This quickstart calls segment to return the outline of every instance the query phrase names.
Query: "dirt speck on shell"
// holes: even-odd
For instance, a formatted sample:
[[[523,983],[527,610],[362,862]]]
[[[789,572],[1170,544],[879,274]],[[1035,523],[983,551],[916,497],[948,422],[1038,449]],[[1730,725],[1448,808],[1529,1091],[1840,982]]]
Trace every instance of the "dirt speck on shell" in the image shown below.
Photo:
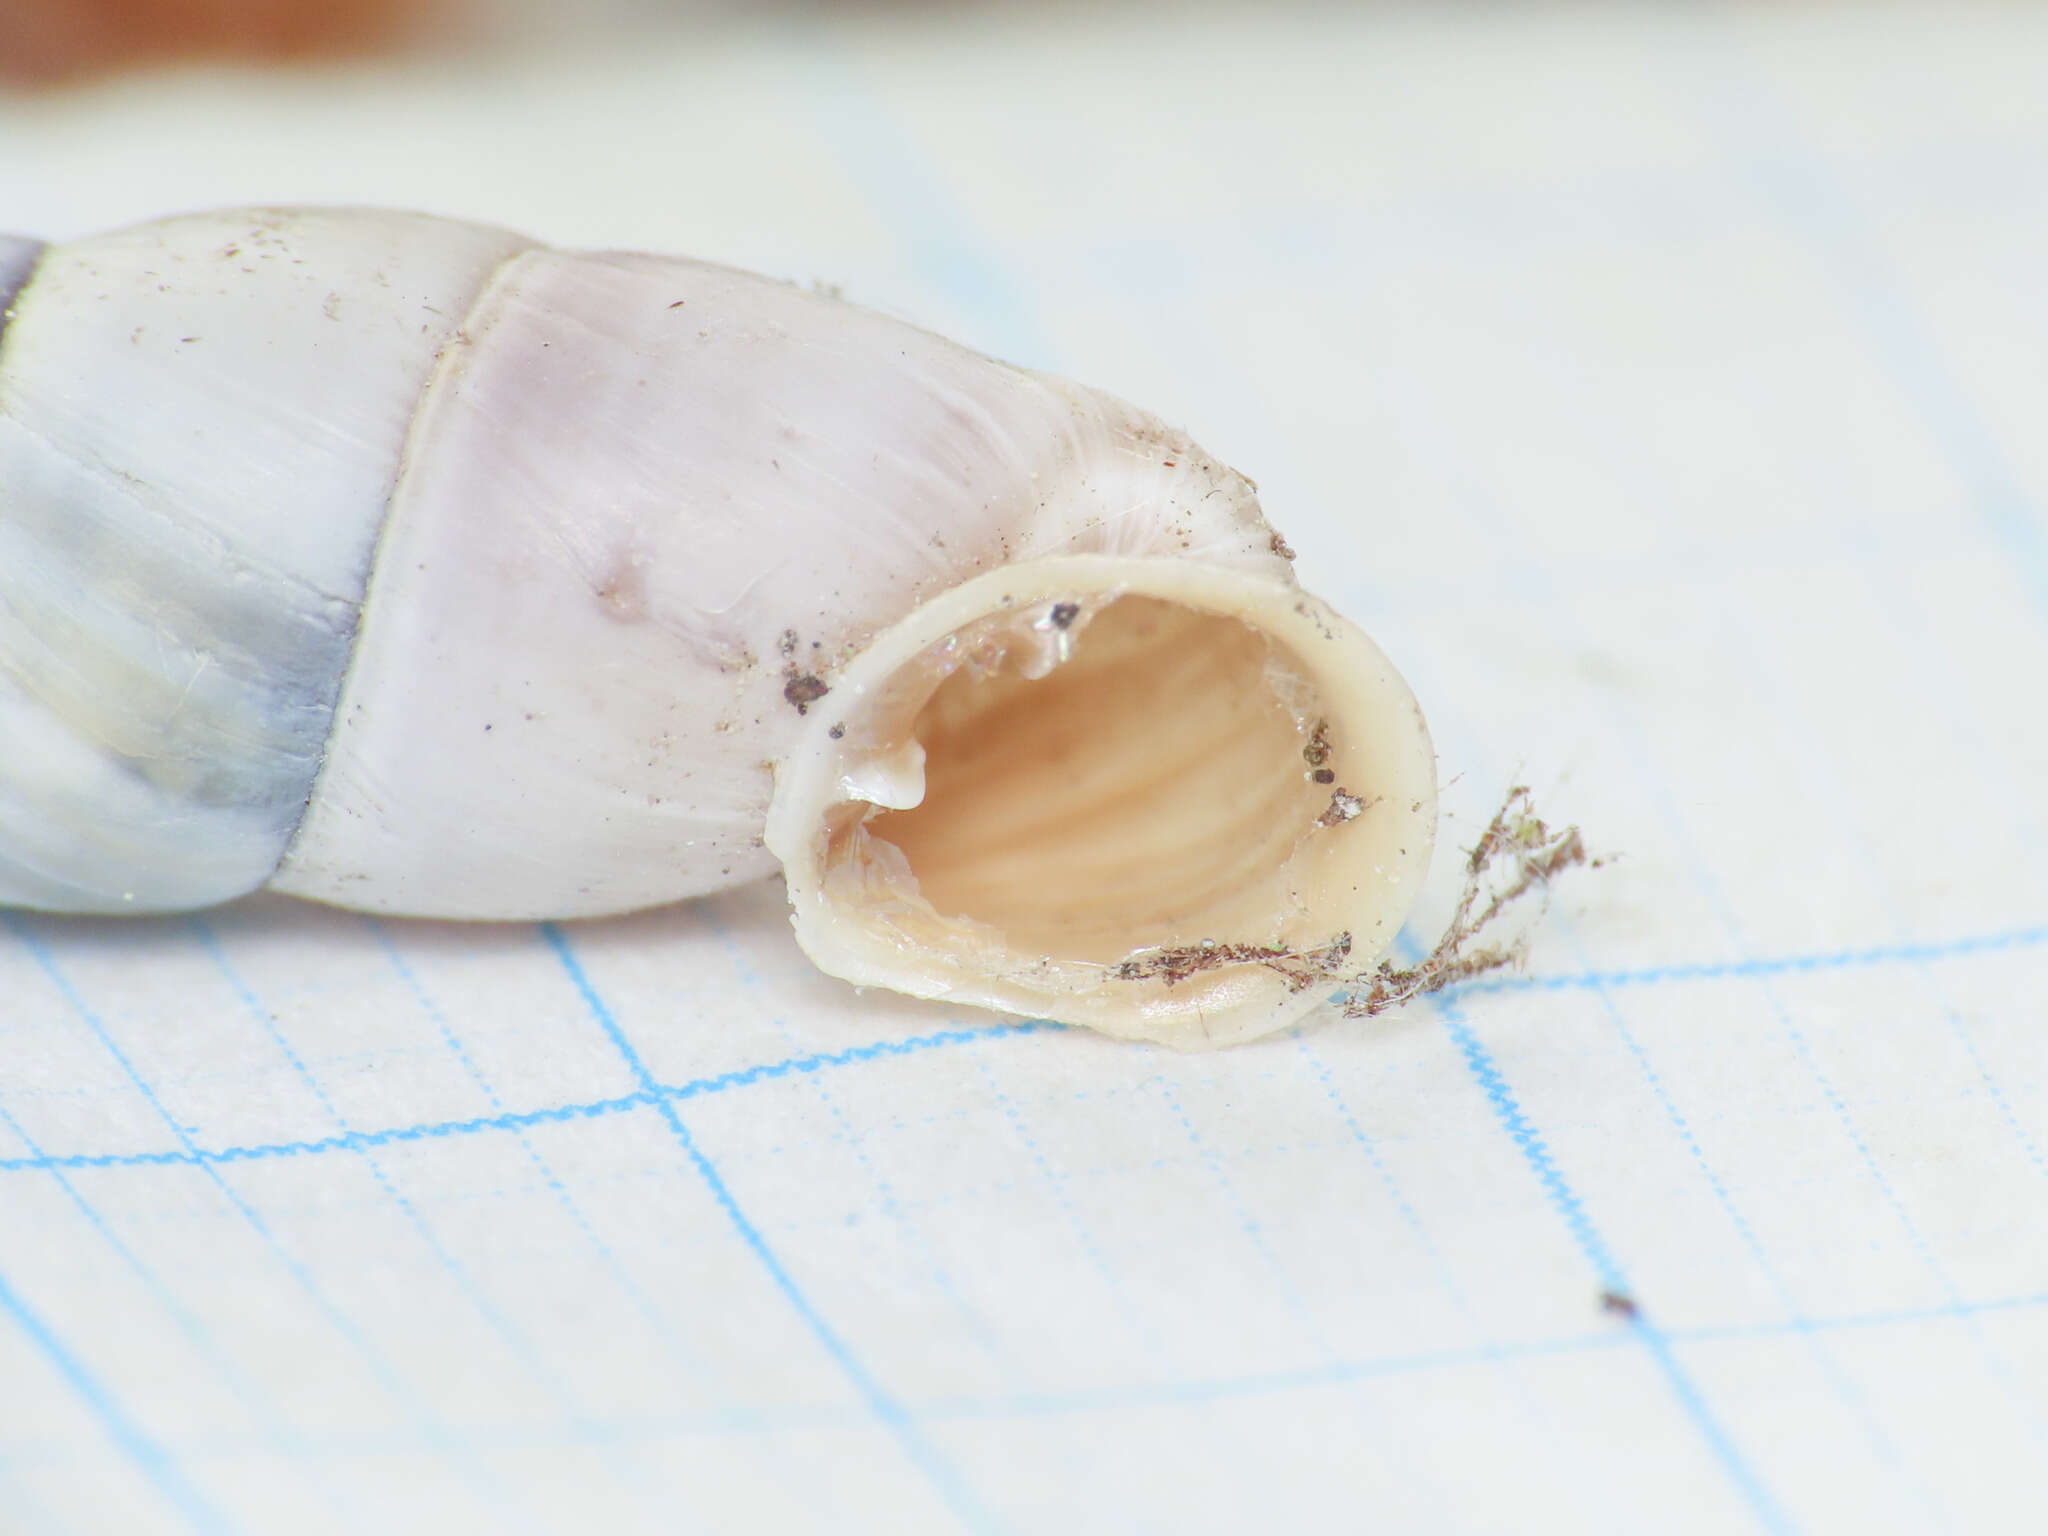
[[[800,715],[806,714],[810,705],[830,692],[829,686],[814,674],[793,674],[787,679],[783,692],[784,698],[794,706]]]

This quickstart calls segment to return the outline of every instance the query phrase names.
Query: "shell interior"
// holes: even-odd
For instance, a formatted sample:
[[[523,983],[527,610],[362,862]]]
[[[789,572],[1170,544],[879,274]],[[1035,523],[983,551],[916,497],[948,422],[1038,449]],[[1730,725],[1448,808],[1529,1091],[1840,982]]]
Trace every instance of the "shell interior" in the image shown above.
[[[1434,757],[1413,696],[1370,639],[1298,586],[1219,563],[1073,554],[1007,566],[940,593],[870,640],[835,672],[800,746],[780,766],[764,837],[784,868],[798,939],[821,968],[852,981],[1189,1046],[1244,1040],[1284,1026],[1390,947],[1429,860],[1434,816]]]
[[[1236,619],[1132,594],[1090,611],[1058,604],[1032,621],[1059,634],[1066,660],[1039,676],[1032,647],[1003,646],[951,672],[917,713],[910,732],[923,753],[924,798],[910,809],[886,810],[861,824],[860,833],[901,853],[902,871],[938,922],[992,928],[1005,946],[1061,961],[1115,965],[1137,950],[1213,942],[1274,942],[1283,917],[1299,909],[1287,879],[1289,861],[1332,800],[1304,755],[1314,729],[1313,694],[1261,634]]]

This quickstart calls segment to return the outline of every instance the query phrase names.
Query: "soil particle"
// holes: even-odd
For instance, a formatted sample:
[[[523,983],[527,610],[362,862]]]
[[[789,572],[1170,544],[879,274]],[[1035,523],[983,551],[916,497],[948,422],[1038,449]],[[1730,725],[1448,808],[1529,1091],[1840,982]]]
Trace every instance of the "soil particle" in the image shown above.
[[[1317,819],[1317,825],[1326,828],[1333,828],[1356,818],[1377,801],[1377,797],[1370,799],[1354,795],[1340,786],[1333,790],[1330,804]]]
[[[1468,855],[1465,886],[1448,927],[1432,954],[1411,967],[1399,968],[1384,959],[1374,971],[1351,978],[1356,991],[1342,1004],[1346,1017],[1375,1016],[1419,996],[1516,964],[1523,956],[1528,930],[1506,944],[1491,939],[1488,930],[1532,893],[1538,898],[1537,916],[1546,904],[1551,883],[1567,869],[1590,862],[1580,833],[1575,825],[1554,831],[1534,811],[1528,788],[1516,785]]]
[[[802,673],[792,673],[785,683],[783,695],[787,701],[795,707],[800,715],[806,714],[810,705],[830,692],[830,687],[814,674]]]
[[[1329,728],[1326,720],[1318,719],[1313,726],[1309,739],[1302,749],[1302,757],[1312,767],[1322,767],[1329,759],[1332,751],[1329,735]]]
[[[1197,974],[1227,966],[1256,964],[1280,974],[1294,993],[1336,974],[1350,954],[1353,938],[1345,931],[1326,945],[1300,952],[1290,946],[1206,941],[1191,945],[1155,949],[1126,959],[1114,971],[1117,980],[1134,981],[1160,979],[1168,988]]]

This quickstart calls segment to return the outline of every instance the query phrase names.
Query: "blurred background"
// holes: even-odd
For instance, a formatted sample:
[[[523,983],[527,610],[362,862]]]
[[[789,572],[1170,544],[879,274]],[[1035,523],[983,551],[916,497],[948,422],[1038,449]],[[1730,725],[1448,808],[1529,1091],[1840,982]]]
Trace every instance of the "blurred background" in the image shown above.
[[[0,13],[0,79],[32,86],[175,61],[226,61],[261,64],[427,49],[502,46],[699,20],[719,7],[687,0],[584,0],[570,8],[539,0],[245,0],[12,0]]]

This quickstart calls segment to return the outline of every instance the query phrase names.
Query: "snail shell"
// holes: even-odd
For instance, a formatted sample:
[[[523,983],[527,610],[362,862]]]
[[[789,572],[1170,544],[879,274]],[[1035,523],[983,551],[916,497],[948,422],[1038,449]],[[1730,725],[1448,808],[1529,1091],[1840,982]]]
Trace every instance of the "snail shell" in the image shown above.
[[[800,943],[823,969],[853,981],[1197,1046],[1277,1029],[1387,948],[1421,879],[1434,831],[1433,755],[1413,696],[1363,634],[1300,587],[1247,482],[1176,432],[1111,396],[1003,364],[838,300],[698,261],[554,251],[505,231],[392,212],[302,210],[190,215],[60,246],[0,238],[0,903],[70,913],[204,908],[264,886],[361,910],[480,919],[574,918],[669,902],[783,870]]]

